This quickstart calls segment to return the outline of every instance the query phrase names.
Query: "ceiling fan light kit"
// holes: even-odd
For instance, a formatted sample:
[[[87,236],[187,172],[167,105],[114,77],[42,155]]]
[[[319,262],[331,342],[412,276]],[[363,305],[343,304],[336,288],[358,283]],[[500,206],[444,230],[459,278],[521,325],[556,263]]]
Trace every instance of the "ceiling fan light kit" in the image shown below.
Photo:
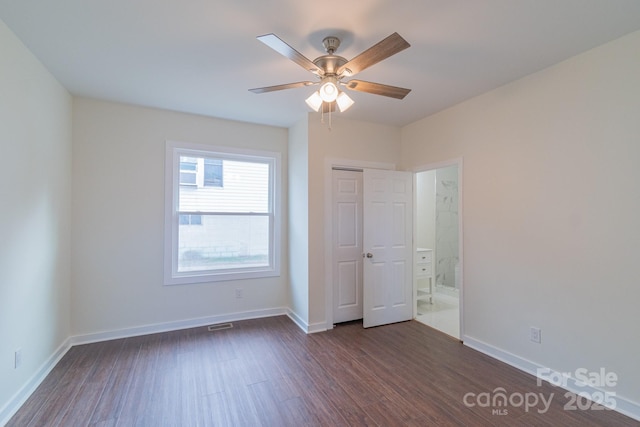
[[[339,85],[352,90],[390,97],[397,99],[402,99],[412,90],[393,86],[357,80],[342,81],[345,77],[350,77],[379,62],[411,46],[397,33],[394,33],[350,60],[334,54],[340,44],[340,39],[334,36],[325,37],[322,42],[327,53],[311,61],[290,46],[274,34],[268,34],[256,37],[260,41],[315,75],[319,78],[319,82],[308,81],[258,88],[248,90],[254,93],[262,93],[320,84],[320,89],[316,91],[306,99],[307,105],[316,112],[321,109],[331,112],[337,103],[338,109],[343,113],[355,103],[346,93],[340,90]]]
[[[340,111],[340,112],[344,112],[354,104],[354,101],[344,92],[340,92],[336,100],[336,102]]]
[[[337,78],[332,76],[322,78],[322,84],[319,90],[320,96],[324,102],[331,102],[335,101],[338,95]]]
[[[320,108],[322,105],[323,101],[318,91],[315,91],[312,95],[308,97],[305,101],[310,108],[315,111],[318,112]]]

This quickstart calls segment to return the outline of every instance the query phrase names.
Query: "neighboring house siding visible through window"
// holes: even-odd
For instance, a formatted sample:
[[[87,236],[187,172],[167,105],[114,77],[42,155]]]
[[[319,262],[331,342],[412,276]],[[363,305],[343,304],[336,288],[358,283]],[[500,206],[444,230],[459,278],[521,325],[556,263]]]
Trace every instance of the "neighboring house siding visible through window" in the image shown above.
[[[279,218],[277,214],[277,190],[279,183],[279,153],[262,152],[178,143],[167,143],[167,199],[165,251],[166,260],[165,284],[174,284],[204,282],[279,275]]]

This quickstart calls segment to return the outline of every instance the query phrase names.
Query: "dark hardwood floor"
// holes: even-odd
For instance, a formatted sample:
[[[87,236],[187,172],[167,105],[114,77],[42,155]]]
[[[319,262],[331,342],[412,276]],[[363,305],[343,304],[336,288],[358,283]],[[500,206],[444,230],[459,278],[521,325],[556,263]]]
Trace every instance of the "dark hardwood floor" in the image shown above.
[[[563,408],[567,401],[564,390],[545,384],[537,387],[535,378],[464,346],[457,341],[420,323],[413,321],[364,330],[359,322],[338,325],[333,331],[306,335],[285,316],[236,322],[232,329],[210,332],[204,327],[78,346],[71,349],[10,421],[9,426],[337,426],[357,425],[388,426],[636,426],[640,423],[609,410],[568,411]],[[495,394],[500,386],[506,395],[532,393],[553,399],[547,412],[542,403],[526,410],[524,406],[492,407],[482,404],[481,393]]]

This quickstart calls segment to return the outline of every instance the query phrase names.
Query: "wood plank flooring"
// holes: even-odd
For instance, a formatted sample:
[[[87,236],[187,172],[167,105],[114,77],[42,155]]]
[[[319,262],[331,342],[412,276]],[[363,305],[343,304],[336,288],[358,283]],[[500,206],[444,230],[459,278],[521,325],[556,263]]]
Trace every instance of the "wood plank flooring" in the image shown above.
[[[285,316],[236,322],[232,329],[210,332],[204,327],[78,346],[71,349],[10,421],[9,426],[336,426],[614,426],[639,426],[638,422],[609,410],[565,411],[563,407],[567,401],[564,390],[545,384],[538,388],[535,378],[464,346],[457,341],[423,324],[413,321],[364,330],[359,322],[343,324],[328,332],[306,335]],[[466,393],[490,393],[501,386],[507,395],[514,393],[542,393],[547,399],[553,395],[549,410],[543,413],[543,403],[526,411],[523,406],[489,407],[464,405]]]

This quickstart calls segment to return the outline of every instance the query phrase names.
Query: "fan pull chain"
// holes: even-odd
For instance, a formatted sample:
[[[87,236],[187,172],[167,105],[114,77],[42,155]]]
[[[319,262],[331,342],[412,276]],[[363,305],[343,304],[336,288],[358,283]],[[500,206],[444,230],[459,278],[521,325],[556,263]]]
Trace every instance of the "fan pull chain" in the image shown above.
[[[331,132],[332,128],[332,124],[331,120],[332,120],[330,103],[324,102],[323,102],[321,106],[321,123],[324,124],[325,122],[324,118],[325,112],[325,104],[327,107],[329,119],[329,124],[328,128]]]

